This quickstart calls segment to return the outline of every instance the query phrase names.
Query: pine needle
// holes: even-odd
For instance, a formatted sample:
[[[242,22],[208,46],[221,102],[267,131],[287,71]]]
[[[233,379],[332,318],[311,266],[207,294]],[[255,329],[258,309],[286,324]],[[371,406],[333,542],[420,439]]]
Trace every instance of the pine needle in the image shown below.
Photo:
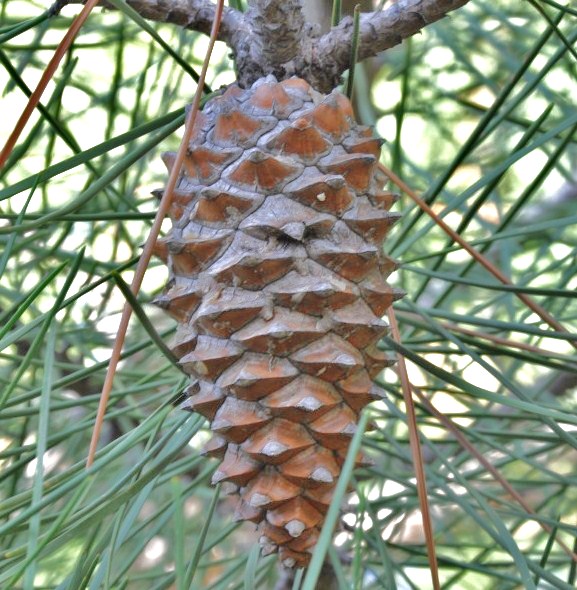
[[[406,411],[411,451],[416,478],[418,494],[427,549],[427,553],[432,581],[434,590],[440,590],[439,574],[431,515],[429,506],[424,465],[419,439],[418,428],[410,384],[404,357],[398,353],[397,358],[397,371],[401,384]],[[391,329],[392,338],[400,344],[400,333],[393,308],[389,307],[387,313]]]
[[[174,165],[172,169],[152,227],[136,269],[131,286],[131,290],[136,297],[139,290],[152,255],[155,244],[161,229],[162,224],[171,204],[174,190],[179,177],[182,164],[187,151],[191,135],[199,108],[209,62],[221,22],[224,5],[224,0],[219,0],[210,36],[209,44],[189,116],[186,121],[184,134],[179,147]],[[110,394],[116,370],[121,354],[132,310],[131,306],[127,302],[124,307],[102,391],[86,464],[88,468],[93,464]]]

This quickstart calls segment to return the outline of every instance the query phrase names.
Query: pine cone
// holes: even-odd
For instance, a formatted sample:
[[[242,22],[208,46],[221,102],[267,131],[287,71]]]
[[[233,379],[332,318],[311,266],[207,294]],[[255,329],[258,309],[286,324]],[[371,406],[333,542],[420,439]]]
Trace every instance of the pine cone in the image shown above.
[[[336,90],[327,96],[317,93],[301,78],[279,82],[268,76],[244,91],[235,84],[207,104],[198,116],[170,213],[173,226],[168,236],[157,243],[156,253],[167,262],[171,277],[164,294],[155,301],[180,323],[172,349],[191,378],[184,407],[206,416],[215,434],[206,452],[222,459],[212,482],[231,482],[240,497],[236,517],[259,524],[264,554],[279,550],[284,566],[306,566],[321,529],[361,409],[381,394],[371,380],[390,361],[375,345],[388,329],[380,317],[400,293],[384,281],[397,265],[382,253],[381,242],[400,215],[388,212],[396,196],[382,190],[376,166],[381,144],[368,129],[355,124],[350,102]],[[174,161],[174,153],[163,156],[169,171]]]

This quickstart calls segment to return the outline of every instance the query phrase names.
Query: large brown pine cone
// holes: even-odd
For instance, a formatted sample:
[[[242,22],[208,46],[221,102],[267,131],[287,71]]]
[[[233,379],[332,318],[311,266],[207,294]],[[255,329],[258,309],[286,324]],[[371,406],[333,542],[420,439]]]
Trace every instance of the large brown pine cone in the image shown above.
[[[399,215],[388,212],[396,196],[383,190],[376,167],[381,145],[368,128],[356,125],[349,100],[336,90],[327,96],[317,93],[304,80],[295,78],[279,82],[269,76],[245,91],[233,84],[199,113],[170,214],[173,226],[168,236],[157,243],[157,252],[170,267],[170,282],[157,302],[180,323],[173,349],[192,380],[185,406],[207,417],[214,435],[208,452],[223,459],[212,482],[231,482],[240,497],[236,517],[259,524],[264,553],[279,550],[284,566],[306,566],[319,534],[361,409],[380,395],[372,380],[389,360],[375,345],[388,329],[381,317],[399,293],[384,280],[397,265],[383,254],[380,244]],[[165,154],[164,160],[170,170],[175,154]]]

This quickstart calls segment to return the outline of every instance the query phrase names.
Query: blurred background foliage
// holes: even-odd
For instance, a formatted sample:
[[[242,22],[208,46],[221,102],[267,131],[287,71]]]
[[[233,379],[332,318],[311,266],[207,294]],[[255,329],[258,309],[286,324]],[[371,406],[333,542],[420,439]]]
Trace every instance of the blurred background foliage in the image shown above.
[[[274,557],[260,558],[251,526],[232,522],[233,504],[208,484],[214,463],[199,454],[206,437],[203,420],[171,406],[186,381],[156,343],[171,336],[175,324],[150,303],[166,281],[166,269],[155,260],[147,273],[116,380],[100,452],[91,471],[83,470],[103,378],[124,299],[118,285],[129,281],[158,203],[151,193],[166,181],[159,153],[178,147],[185,108],[195,89],[194,75],[206,53],[207,39],[198,33],[138,19],[118,1],[121,10],[94,11],[67,55],[0,178],[0,588],[100,589],[231,589],[315,587],[278,571]],[[386,243],[387,251],[404,263],[392,280],[409,294],[395,307],[415,395],[442,585],[448,589],[575,588],[577,536],[577,362],[576,246],[577,10],[554,0],[477,0],[392,50],[359,66],[354,82],[357,116],[386,139],[382,162],[425,197],[436,213],[510,277],[515,287],[504,287],[403,195],[399,208],[405,214]],[[369,410],[374,426],[363,443],[376,464],[355,474],[328,557],[328,577],[317,587],[426,589],[431,587],[402,398],[396,372],[389,368],[379,379],[390,396]],[[0,139],[4,141],[79,6],[67,6],[53,18],[40,1],[3,0],[0,12]],[[214,89],[235,80],[226,48],[217,46],[207,82]],[[520,292],[532,297],[570,332],[552,330],[517,297]],[[326,27],[331,2],[306,2],[309,15]]]

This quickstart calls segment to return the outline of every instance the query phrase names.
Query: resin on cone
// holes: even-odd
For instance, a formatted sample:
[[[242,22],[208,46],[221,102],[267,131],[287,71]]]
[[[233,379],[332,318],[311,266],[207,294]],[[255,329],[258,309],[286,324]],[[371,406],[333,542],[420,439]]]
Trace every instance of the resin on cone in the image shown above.
[[[172,348],[191,379],[183,406],[207,417],[214,435],[206,452],[221,459],[212,482],[227,482],[239,497],[236,518],[258,523],[263,553],[279,552],[282,563],[289,567],[306,565],[319,535],[361,409],[381,395],[372,380],[389,361],[375,345],[388,329],[381,316],[402,293],[390,287],[385,280],[397,265],[382,252],[382,240],[400,215],[388,212],[396,197],[383,189],[377,166],[381,143],[368,128],[356,124],[349,100],[337,91],[323,96],[298,77],[279,82],[268,76],[244,91],[234,84],[199,112],[170,213],[173,226],[167,237],[158,241],[155,252],[169,265],[170,279],[163,295],[155,301],[180,323]],[[163,156],[169,171],[174,161],[174,153]]]

